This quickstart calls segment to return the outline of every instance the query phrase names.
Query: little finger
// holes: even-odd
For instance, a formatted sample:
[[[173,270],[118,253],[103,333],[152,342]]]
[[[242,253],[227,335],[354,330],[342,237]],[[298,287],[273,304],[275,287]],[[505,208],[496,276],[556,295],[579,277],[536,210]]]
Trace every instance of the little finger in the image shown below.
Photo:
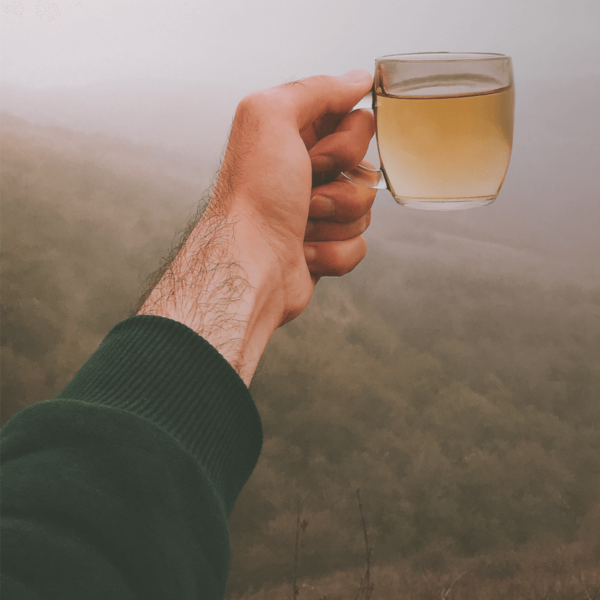
[[[312,242],[304,244],[305,257],[311,275],[315,276],[342,276],[352,271],[362,260],[366,254],[366,242],[363,236],[358,236],[351,239],[342,241],[320,242]]]

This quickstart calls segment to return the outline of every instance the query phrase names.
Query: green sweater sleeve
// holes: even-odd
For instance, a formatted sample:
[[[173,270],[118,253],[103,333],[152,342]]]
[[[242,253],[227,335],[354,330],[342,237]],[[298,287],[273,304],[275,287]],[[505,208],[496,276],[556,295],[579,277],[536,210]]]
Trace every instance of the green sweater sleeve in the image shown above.
[[[162,317],[135,316],[117,325],[65,389],[53,401],[41,402],[16,414],[2,427],[0,492],[2,524],[1,539],[2,600],[40,599],[81,600],[219,599],[224,597],[230,558],[228,517],[240,491],[256,464],[263,440],[260,419],[247,387],[228,363],[210,344],[184,325]]]

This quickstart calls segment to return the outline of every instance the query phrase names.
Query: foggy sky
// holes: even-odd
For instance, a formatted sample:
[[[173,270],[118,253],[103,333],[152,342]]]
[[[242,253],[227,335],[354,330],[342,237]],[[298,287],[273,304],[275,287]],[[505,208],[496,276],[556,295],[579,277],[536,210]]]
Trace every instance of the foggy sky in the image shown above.
[[[372,71],[374,57],[391,53],[446,50],[498,52],[513,55],[517,77],[553,78],[566,76],[584,76],[595,73],[600,56],[600,41],[596,30],[600,17],[600,3],[595,0],[421,0],[375,0],[368,4],[354,0],[272,0],[207,2],[142,0],[107,0],[91,2],[75,0],[2,0],[1,7],[0,43],[2,82],[38,87],[81,85],[107,80],[162,79],[233,85],[252,90],[319,73],[338,74],[357,67]]]

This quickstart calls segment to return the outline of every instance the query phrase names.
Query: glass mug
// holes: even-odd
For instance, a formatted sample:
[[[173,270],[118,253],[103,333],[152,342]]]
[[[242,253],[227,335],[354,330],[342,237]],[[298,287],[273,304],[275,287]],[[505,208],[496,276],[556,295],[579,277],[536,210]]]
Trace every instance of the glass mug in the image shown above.
[[[497,197],[507,172],[512,148],[514,112],[514,84],[511,58],[500,54],[466,53],[459,54],[443,52],[393,55],[376,58],[373,93],[356,106],[363,107],[367,98],[375,113],[376,133],[381,169],[372,170],[361,165],[342,174],[353,182],[375,189],[388,189],[399,204],[413,208],[429,210],[457,210],[488,205]]]

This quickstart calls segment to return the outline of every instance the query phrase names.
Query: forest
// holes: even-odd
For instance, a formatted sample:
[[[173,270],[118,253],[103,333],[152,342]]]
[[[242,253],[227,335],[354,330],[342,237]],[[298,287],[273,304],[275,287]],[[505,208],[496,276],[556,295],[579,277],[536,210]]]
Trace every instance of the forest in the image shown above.
[[[589,182],[581,185],[580,210],[541,214],[539,204],[520,208],[519,200],[536,190],[523,183],[540,167],[523,147],[503,199],[475,216],[410,214],[387,197],[376,200],[367,259],[348,277],[320,281],[311,305],[298,319],[278,330],[269,344],[251,388],[263,422],[265,440],[259,464],[242,493],[231,518],[233,554],[229,593],[230,598],[290,598],[293,564],[298,561],[299,598],[371,597],[359,584],[365,569],[365,546],[355,491],[360,489],[372,555],[373,597],[451,598],[600,598],[600,285],[597,262],[597,189]],[[192,213],[211,176],[210,169],[171,153],[101,135],[36,125],[2,112],[0,123],[2,138],[2,422],[24,406],[53,397],[87,359],[113,325],[129,315],[150,275]],[[558,155],[545,154],[544,170],[559,162],[576,141],[564,138]],[[299,551],[293,547],[299,514],[306,521]],[[590,170],[595,156],[584,154],[577,168]],[[399,592],[415,588],[410,597]]]

